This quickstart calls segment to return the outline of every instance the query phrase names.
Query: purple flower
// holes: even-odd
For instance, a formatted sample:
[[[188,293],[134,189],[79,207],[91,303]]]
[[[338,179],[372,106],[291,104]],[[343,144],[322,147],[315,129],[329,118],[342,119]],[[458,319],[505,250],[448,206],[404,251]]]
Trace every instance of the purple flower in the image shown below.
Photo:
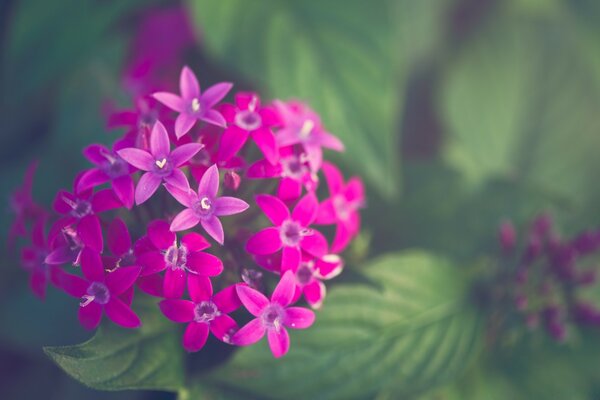
[[[192,232],[183,236],[179,245],[176,236],[169,228],[169,224],[165,221],[160,220],[149,223],[147,236],[154,248],[138,255],[138,261],[143,267],[142,276],[144,277],[165,271],[162,294],[166,298],[178,298],[182,296],[185,288],[185,280],[187,274],[202,276],[218,276],[223,270],[222,260],[215,256],[202,251],[211,246],[207,240],[198,233]]]
[[[244,346],[253,344],[260,340],[266,333],[271,351],[276,358],[285,355],[289,349],[289,337],[286,327],[298,329],[304,329],[310,327],[313,323],[316,315],[310,310],[299,307],[288,307],[292,302],[295,290],[294,277],[293,272],[289,271],[282,276],[271,297],[270,301],[261,293],[245,285],[237,285],[237,292],[242,303],[255,318],[239,330],[233,337],[233,344]]]
[[[225,196],[221,197],[217,197],[219,186],[219,172],[215,163],[205,172],[200,181],[197,193],[191,190],[184,191],[169,185],[166,186],[169,191],[175,198],[178,201],[187,208],[179,213],[173,220],[170,227],[171,231],[180,231],[189,229],[200,223],[207,233],[221,245],[224,241],[224,234],[222,225],[220,221],[217,217],[231,215],[240,213],[246,210],[250,206],[245,202],[239,198]]]
[[[333,165],[329,163],[323,163],[323,169],[328,185],[330,193],[330,198],[324,201],[320,206],[317,221],[318,224],[337,224],[336,234],[332,246],[332,252],[337,253],[343,250],[354,236],[360,231],[360,215],[358,211],[365,203],[364,189],[362,181],[357,177],[352,178],[345,184],[342,176],[339,170]]]
[[[10,197],[10,205],[11,209],[15,215],[14,220],[9,230],[7,245],[10,248],[14,246],[17,237],[22,237],[26,236],[26,225],[27,221],[34,220],[45,215],[45,211],[33,201],[32,192],[33,179],[38,165],[38,162],[32,162],[28,167],[23,180],[22,186],[14,191]]]
[[[322,257],[327,251],[327,240],[317,231],[309,228],[316,218],[318,209],[318,202],[315,194],[309,193],[298,202],[291,214],[285,204],[279,198],[269,195],[258,195],[255,200],[274,226],[261,230],[249,239],[246,246],[248,252],[255,255],[265,255],[274,253],[282,249],[282,264],[293,270],[297,268],[301,260],[302,250],[316,257]]]
[[[166,317],[175,322],[188,324],[183,337],[183,347],[190,352],[196,352],[203,348],[207,340],[209,331],[218,339],[226,343],[231,343],[231,336],[238,328],[237,324],[228,314],[240,307],[241,303],[236,292],[236,285],[229,286],[213,296],[213,290],[210,278],[192,275],[188,275],[188,291],[192,300],[170,299],[164,300],[159,303],[160,309]]]
[[[96,167],[88,170],[83,173],[79,179],[77,189],[79,192],[96,187],[110,181],[113,191],[126,208],[130,209],[133,205],[134,199],[134,184],[131,175],[135,170],[113,150],[110,150],[104,146],[99,144],[93,144],[84,149],[84,154],[89,161],[96,165]]]
[[[30,287],[35,295],[40,299],[44,299],[46,294],[47,284],[51,277],[51,270],[56,267],[47,263],[45,260],[49,252],[49,247],[45,237],[44,229],[46,220],[46,217],[40,217],[34,224],[31,233],[31,244],[23,248],[21,254],[21,261],[24,269],[30,273]]]
[[[141,267],[124,267],[106,274],[99,253],[87,248],[82,251],[81,260],[81,268],[85,279],[75,275],[63,274],[57,283],[67,294],[81,299],[79,311],[79,322],[87,329],[94,329],[99,325],[103,310],[114,323],[127,328],[138,328],[141,324],[139,318],[131,309],[127,302],[120,298],[132,287],[140,273]]]
[[[291,270],[294,274],[296,288],[295,301],[302,295],[303,295],[309,305],[314,309],[320,308],[325,298],[326,292],[326,287],[322,281],[331,279],[340,274],[343,268],[343,260],[338,256],[331,253],[320,258],[314,259],[306,256],[296,269],[289,269],[284,263],[281,266],[282,271]]]
[[[222,114],[212,108],[225,97],[233,85],[229,83],[224,82],[216,84],[210,87],[203,93],[201,93],[198,81],[194,73],[189,67],[185,66],[181,71],[180,80],[180,87],[181,97],[175,94],[166,92],[158,92],[153,94],[154,98],[168,107],[180,113],[175,122],[175,133],[178,139],[186,134],[194,125],[198,119],[199,120],[222,127],[226,127],[226,122]]]
[[[185,175],[179,168],[197,153],[203,146],[198,143],[190,143],[182,145],[171,151],[168,134],[163,124],[158,120],[152,129],[150,140],[150,152],[136,148],[127,148],[116,151],[122,158],[135,167],[146,172],[141,177],[135,189],[135,200],[138,205],[143,203],[151,197],[156,191],[162,181],[185,190],[190,186]]]
[[[303,103],[294,101],[286,103],[279,101],[274,102],[283,123],[283,128],[277,132],[277,141],[280,146],[288,146],[301,144],[306,152],[312,169],[316,170],[321,166],[322,158],[322,147],[338,151],[344,151],[344,144],[336,137],[330,133],[324,130],[321,124],[320,117],[311,109]]]
[[[268,107],[261,108],[259,96],[255,93],[241,92],[236,94],[235,99],[235,106],[228,104],[223,105],[221,110],[229,126],[223,133],[220,143],[218,158],[221,161],[226,161],[232,158],[245,144],[250,135],[265,156],[269,163],[275,164],[279,158],[278,149],[275,136],[270,128],[275,125],[278,119],[275,111]]]

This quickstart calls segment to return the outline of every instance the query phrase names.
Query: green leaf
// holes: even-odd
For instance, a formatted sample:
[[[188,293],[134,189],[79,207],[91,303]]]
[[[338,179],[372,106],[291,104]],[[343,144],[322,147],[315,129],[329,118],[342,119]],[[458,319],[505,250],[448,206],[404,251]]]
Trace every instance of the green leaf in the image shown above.
[[[431,0],[417,2],[405,1],[398,3],[388,1],[366,2],[359,0],[327,1],[288,1],[255,0],[250,8],[245,0],[191,0],[190,4],[194,15],[203,31],[202,35],[208,48],[231,68],[240,72],[262,86],[272,96],[285,99],[298,98],[309,102],[311,106],[320,113],[328,130],[342,139],[347,149],[346,160],[388,198],[398,193],[399,153],[398,133],[409,61],[421,57],[434,42],[431,32],[436,32],[434,21],[443,8],[433,6],[441,1]]]
[[[600,166],[597,150],[600,146],[600,121],[597,117],[597,106],[600,102],[600,87],[588,61],[570,29],[558,19],[547,20],[513,16],[492,21],[456,54],[456,58],[449,68],[441,96],[442,107],[451,135],[445,157],[466,174],[473,183],[479,184],[492,177],[502,177],[541,187],[573,202],[580,203],[594,190],[597,172]]]
[[[322,311],[318,312],[316,322],[310,329],[291,332],[291,350],[283,359],[274,359],[264,340],[259,344],[239,351],[231,362],[202,379],[210,384],[260,397],[293,399],[370,398],[381,390],[392,393],[394,398],[403,398],[449,380],[461,373],[479,348],[480,320],[474,309],[467,302],[467,281],[460,271],[443,260],[417,251],[381,257],[363,270],[371,285],[350,284],[335,286],[329,294]]]
[[[51,359],[68,374],[82,383],[92,388],[102,390],[124,390],[128,389],[176,391],[182,387],[185,376],[183,365],[183,352],[178,331],[175,326],[164,319],[154,308],[155,304],[146,304],[140,315],[144,324],[140,329],[132,330],[121,328],[109,322],[103,325],[92,339],[79,345],[69,346],[47,347],[43,349]],[[140,311],[141,306],[133,306],[136,311]]]

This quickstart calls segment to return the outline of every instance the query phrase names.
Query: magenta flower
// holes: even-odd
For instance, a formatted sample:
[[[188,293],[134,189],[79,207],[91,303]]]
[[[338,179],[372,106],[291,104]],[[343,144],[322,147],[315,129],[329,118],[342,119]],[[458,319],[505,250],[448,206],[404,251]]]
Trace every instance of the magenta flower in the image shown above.
[[[32,195],[32,188],[34,176],[38,165],[38,162],[32,162],[28,167],[24,177],[21,187],[15,190],[10,197],[10,204],[11,210],[14,214],[14,220],[9,230],[7,245],[10,248],[14,246],[17,237],[23,237],[27,235],[26,224],[29,221],[38,219],[46,214],[44,210],[34,202]]]
[[[69,263],[75,266],[80,264],[81,251],[85,248],[85,246],[76,230],[71,226],[65,226],[58,233],[53,236],[49,235],[49,239],[51,251],[44,260],[47,265],[61,265]],[[102,231],[91,231],[91,234],[95,236],[92,239],[88,238],[88,242],[102,242]]]
[[[338,256],[333,254],[329,254],[317,259],[306,257],[304,259],[296,269],[290,269],[285,265],[280,265],[283,272],[290,270],[294,273],[296,288],[296,292],[294,298],[295,302],[302,294],[312,309],[319,309],[324,301],[326,293],[326,287],[322,281],[331,279],[340,274],[343,268],[343,260]]]
[[[227,104],[223,105],[222,112],[229,126],[223,133],[221,139],[218,158],[222,161],[227,161],[236,154],[245,144],[250,135],[271,164],[275,164],[279,158],[278,149],[275,137],[271,129],[277,122],[278,119],[275,111],[268,107],[261,108],[260,99],[256,93],[241,92],[235,95],[235,106]]]
[[[204,174],[199,183],[197,193],[191,190],[185,191],[170,186],[166,186],[169,191],[175,198],[178,201],[187,208],[179,213],[173,220],[170,227],[171,231],[180,231],[189,229],[200,223],[207,233],[221,245],[224,241],[224,234],[222,225],[218,217],[232,215],[240,213],[246,210],[250,206],[245,202],[239,198],[225,196],[221,197],[217,197],[219,186],[219,172],[216,165],[212,165]]]
[[[278,197],[285,201],[298,199],[302,194],[303,187],[310,192],[314,192],[318,184],[318,179],[315,172],[312,171],[304,153],[298,154],[294,151],[292,146],[280,149],[280,159],[274,164],[265,159],[258,161],[250,166],[247,171],[248,178],[254,179],[279,178]]]
[[[180,80],[180,88],[181,96],[172,93],[164,92],[158,92],[153,94],[154,98],[173,110],[180,113],[175,122],[175,133],[178,139],[186,134],[194,125],[198,119],[199,120],[222,127],[226,127],[226,122],[223,116],[220,112],[212,108],[227,95],[233,85],[229,83],[224,82],[216,84],[210,87],[203,93],[201,93],[198,81],[194,73],[189,67],[185,66],[181,71]]]
[[[138,205],[143,203],[153,195],[162,181],[185,190],[190,186],[185,175],[179,168],[197,153],[203,146],[198,143],[189,143],[178,147],[171,152],[168,134],[163,124],[158,120],[152,129],[150,140],[150,152],[136,148],[127,148],[116,151],[122,158],[135,167],[146,172],[141,177],[135,189],[135,200]]]
[[[126,225],[123,220],[119,218],[115,218],[108,227],[107,236],[107,246],[113,256],[104,256],[103,258],[105,265],[108,265],[110,271],[113,271],[119,268],[129,266],[138,266],[137,258],[133,246],[130,234]]]
[[[178,298],[182,296],[185,288],[185,280],[187,274],[202,276],[218,276],[223,270],[222,261],[216,256],[204,252],[210,245],[206,239],[199,234],[194,232],[184,235],[181,240],[181,244],[178,245],[176,235],[170,231],[168,222],[159,220],[149,224],[147,236],[155,249],[143,253],[138,255],[138,261],[144,268],[142,272],[143,277],[165,271],[163,283],[163,296],[169,298]]]
[[[310,327],[313,323],[316,315],[310,310],[299,307],[288,307],[292,302],[295,290],[294,277],[293,273],[289,271],[282,276],[271,297],[270,301],[261,293],[245,285],[237,285],[237,292],[242,303],[255,318],[239,330],[233,337],[233,344],[244,346],[253,344],[260,340],[266,333],[271,351],[277,359],[289,351],[289,337],[286,327],[297,329],[304,329]]]
[[[44,299],[46,294],[47,284],[51,277],[51,270],[56,267],[48,264],[45,260],[49,252],[49,247],[45,237],[44,229],[46,220],[46,217],[40,217],[34,224],[31,233],[31,244],[23,248],[21,252],[21,262],[24,269],[30,273],[30,287],[35,295],[40,299]]]
[[[160,308],[164,315],[171,320],[178,323],[188,323],[183,338],[183,347],[190,352],[196,352],[203,348],[207,340],[209,331],[218,339],[226,343],[231,343],[231,336],[238,328],[237,324],[228,314],[240,307],[241,303],[236,292],[236,285],[229,286],[213,296],[213,288],[209,278],[200,276],[188,275],[188,291],[192,300],[170,299],[164,300],[159,303]]]
[[[327,251],[327,242],[323,235],[317,231],[309,228],[316,218],[318,209],[318,202],[315,194],[309,193],[300,199],[291,214],[285,204],[279,198],[269,195],[257,195],[256,202],[274,226],[261,230],[248,240],[246,248],[249,253],[257,255],[265,255],[274,253],[282,249],[282,264],[293,270],[297,268],[301,260],[302,250],[316,257],[322,257]]]
[[[333,165],[329,163],[323,163],[323,169],[328,185],[330,193],[330,198],[324,201],[320,206],[316,223],[321,224],[337,224],[336,234],[332,246],[332,251],[336,253],[341,251],[347,246],[350,241],[360,231],[360,215],[358,210],[363,207],[365,203],[364,188],[362,181],[356,177],[351,178],[345,185],[342,175],[339,170]]]
[[[141,267],[124,267],[106,274],[99,253],[87,248],[81,254],[81,267],[84,277],[68,274],[63,274],[58,284],[67,294],[81,299],[79,311],[79,322],[87,329],[94,329],[99,325],[103,310],[114,323],[127,328],[136,328],[142,325],[138,317],[121,297],[132,287],[140,273]]]
[[[104,146],[99,144],[93,144],[84,149],[84,154],[89,161],[96,165],[96,167],[85,171],[81,176],[78,182],[77,191],[80,192],[96,187],[110,181],[113,190],[118,199],[122,202],[125,207],[129,209],[133,206],[134,198],[134,184],[131,175],[135,170],[113,150],[110,150]]]
[[[283,129],[279,130],[277,134],[277,141],[280,146],[287,146],[301,144],[306,152],[313,171],[317,170],[321,166],[322,158],[322,148],[327,148],[338,151],[344,151],[344,144],[335,136],[324,130],[321,124],[320,117],[304,103],[294,101],[286,103],[279,101],[274,102],[283,123]]]

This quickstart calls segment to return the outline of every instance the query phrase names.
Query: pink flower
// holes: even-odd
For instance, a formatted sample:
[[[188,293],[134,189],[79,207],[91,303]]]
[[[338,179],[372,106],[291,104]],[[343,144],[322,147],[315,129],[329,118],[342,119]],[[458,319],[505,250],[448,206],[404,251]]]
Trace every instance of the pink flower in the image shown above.
[[[330,198],[324,201],[320,206],[316,223],[321,224],[337,224],[336,234],[332,246],[332,251],[336,253],[341,251],[347,246],[350,241],[360,231],[360,215],[358,210],[363,207],[365,203],[364,188],[362,181],[356,177],[351,178],[345,185],[342,175],[339,170],[333,165],[329,163],[323,163],[323,169],[328,185],[330,193]]]
[[[314,172],[320,167],[322,160],[322,148],[327,148],[338,151],[344,151],[344,145],[339,139],[328,132],[322,127],[320,117],[311,109],[306,104],[295,101],[285,103],[281,101],[274,102],[283,123],[283,129],[277,132],[277,141],[280,146],[287,146],[301,144],[307,154],[309,162]]]
[[[253,179],[276,178],[280,178],[278,193],[278,197],[285,201],[298,199],[302,194],[303,187],[310,192],[314,192],[318,184],[318,179],[314,170],[312,172],[305,153],[296,154],[292,146],[280,149],[280,158],[275,164],[271,164],[267,159],[260,160],[250,166],[247,171],[247,177]]]
[[[24,177],[22,186],[14,191],[10,197],[10,207],[14,214],[14,220],[9,231],[7,244],[10,248],[14,246],[17,237],[23,237],[27,235],[26,223],[31,220],[35,220],[45,215],[45,211],[33,201],[32,192],[33,179],[38,165],[38,162],[32,162],[28,167]]]
[[[180,87],[181,97],[172,93],[164,92],[153,93],[153,97],[171,109],[180,113],[175,122],[175,133],[178,139],[184,135],[193,127],[197,120],[201,120],[210,124],[225,127],[226,122],[222,114],[212,108],[227,95],[233,85],[225,82],[219,83],[210,87],[203,93],[201,93],[198,81],[194,73],[189,67],[185,66],[181,71],[180,80]]]
[[[216,256],[204,252],[210,245],[202,236],[194,232],[184,235],[181,240],[181,244],[178,244],[176,235],[170,231],[168,222],[159,220],[148,224],[148,238],[154,247],[154,249],[138,255],[138,261],[143,267],[142,276],[148,276],[165,271],[165,276],[163,282],[163,297],[178,298],[182,296],[185,288],[185,281],[187,273],[200,276],[218,276],[223,270],[222,261]]]
[[[95,329],[100,322],[103,310],[114,323],[127,328],[137,328],[142,324],[137,316],[120,296],[124,295],[135,282],[140,272],[141,267],[124,267],[106,274],[99,253],[87,248],[81,254],[81,267],[84,278],[74,275],[64,273],[57,283],[67,294],[81,299],[79,311],[79,322],[87,329]]]
[[[30,287],[35,295],[41,299],[45,298],[48,281],[51,279],[51,271],[55,266],[47,264],[45,260],[49,253],[49,249],[44,230],[46,219],[45,217],[41,217],[34,223],[31,234],[31,244],[23,248],[21,254],[21,261],[24,269],[30,273]]]
[[[123,220],[119,218],[115,218],[108,227],[107,236],[107,246],[113,256],[103,256],[104,263],[108,265],[110,270],[113,271],[119,268],[127,266],[138,266],[137,258],[133,246],[130,234],[126,225]]]
[[[237,285],[237,292],[242,303],[255,318],[239,330],[233,337],[233,344],[244,346],[253,344],[260,340],[266,333],[271,351],[276,358],[285,355],[289,349],[289,337],[286,327],[298,329],[304,329],[310,327],[313,323],[316,315],[310,310],[299,307],[287,307],[292,303],[295,288],[293,272],[288,271],[282,277],[271,297],[270,301],[261,293],[245,285]]]
[[[85,171],[80,177],[77,187],[77,191],[80,192],[96,187],[110,181],[113,190],[118,199],[122,202],[125,207],[129,209],[133,206],[134,198],[134,184],[131,175],[135,170],[113,150],[110,150],[104,146],[99,144],[93,144],[84,149],[84,154],[96,167]]]
[[[207,341],[209,330],[218,339],[226,343],[231,343],[231,336],[238,328],[237,324],[228,314],[240,307],[241,303],[236,292],[236,285],[229,286],[213,296],[213,288],[209,278],[200,276],[188,275],[188,291],[192,300],[170,299],[164,300],[159,303],[160,308],[164,315],[171,320],[178,323],[188,323],[183,338],[183,344],[185,349],[190,352],[200,351]]]
[[[163,124],[158,120],[153,127],[150,139],[150,152],[136,148],[127,148],[116,151],[122,158],[135,167],[146,172],[141,177],[135,189],[135,200],[138,205],[143,203],[153,195],[162,181],[185,190],[190,186],[185,175],[179,168],[197,153],[203,146],[197,143],[191,143],[180,146],[171,151],[168,134]]]
[[[326,287],[322,281],[331,279],[340,274],[343,268],[343,260],[338,256],[333,254],[329,254],[317,259],[314,259],[306,256],[297,268],[291,269],[284,264],[280,266],[283,272],[290,270],[294,273],[296,288],[296,292],[294,298],[295,302],[302,295],[313,309],[320,308],[324,300],[326,293]]]
[[[222,225],[218,217],[232,215],[240,213],[246,210],[250,206],[245,202],[239,198],[225,196],[221,197],[217,197],[219,186],[219,172],[216,165],[212,165],[204,174],[200,180],[198,189],[196,193],[191,190],[183,191],[179,189],[168,185],[166,186],[169,191],[175,198],[178,201],[187,208],[179,213],[172,221],[170,229],[173,231],[180,231],[189,229],[200,223],[207,233],[221,245],[224,241],[224,234]]]
[[[268,107],[261,108],[260,99],[256,93],[241,92],[235,95],[235,106],[228,104],[223,105],[221,110],[229,126],[223,133],[221,139],[218,158],[223,161],[227,161],[236,154],[245,144],[250,135],[271,164],[275,164],[279,158],[276,140],[271,127],[276,124],[278,119],[275,111]]]
[[[316,218],[318,207],[318,202],[315,194],[309,193],[300,199],[291,214],[285,204],[279,198],[269,195],[258,195],[255,201],[274,225],[257,233],[248,240],[246,248],[249,253],[257,255],[265,255],[274,253],[282,249],[282,264],[293,270],[297,268],[301,260],[302,250],[318,258],[326,254],[327,248],[327,242],[321,233],[309,228]]]

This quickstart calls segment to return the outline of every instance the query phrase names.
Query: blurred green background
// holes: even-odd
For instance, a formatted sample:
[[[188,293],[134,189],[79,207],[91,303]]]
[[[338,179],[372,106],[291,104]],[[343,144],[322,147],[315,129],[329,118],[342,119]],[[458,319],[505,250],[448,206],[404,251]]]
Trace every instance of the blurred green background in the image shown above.
[[[596,0],[222,0],[174,1],[150,0],[3,0],[0,5],[0,192],[5,200],[21,181],[26,167],[33,158],[41,161],[33,195],[47,205],[58,188],[69,187],[75,172],[87,166],[80,150],[90,142],[110,143],[117,135],[106,132],[105,110],[109,101],[126,108],[130,103],[122,84],[123,71],[136,47],[135,37],[149,14],[183,8],[195,38],[176,62],[175,71],[185,62],[195,69],[204,85],[225,79],[238,83],[237,88],[257,88],[269,98],[304,98],[321,114],[326,126],[347,144],[346,154],[326,155],[341,163],[347,173],[362,175],[367,184],[369,205],[363,214],[364,230],[348,254],[350,277],[364,269],[365,260],[405,249],[420,248],[454,266],[445,276],[450,280],[480,264],[496,250],[496,227],[504,217],[523,225],[540,210],[552,210],[566,234],[599,226],[600,127],[600,3]],[[388,390],[369,392],[364,398],[487,399],[600,399],[598,331],[581,332],[575,345],[556,345],[543,341],[515,345],[507,352],[485,346],[482,334],[465,333],[466,349],[449,370],[425,363],[410,373],[399,372],[407,382]],[[44,304],[36,300],[28,290],[26,276],[12,253],[2,246],[0,276],[0,399],[171,399],[175,394],[143,392],[100,392],[87,389],[64,374],[42,353],[42,346],[78,343],[90,337],[78,325],[69,300],[52,290]],[[386,387],[400,375],[385,375],[396,366],[418,360],[441,358],[458,343],[443,336],[402,348],[369,378],[368,354],[363,357],[365,378]],[[446,281],[427,271],[431,256],[411,255],[426,272],[401,265],[398,270],[426,288],[446,288]],[[181,398],[234,398],[243,390],[226,391],[227,370],[222,379],[182,394]],[[309,387],[317,377],[297,372],[306,359],[290,359],[291,370]],[[261,382],[250,387],[249,394],[278,398]],[[386,267],[371,267],[366,275],[386,283]],[[1,242],[5,243],[10,217],[7,206],[1,217]],[[484,324],[480,315],[477,322],[451,322],[477,331]],[[350,368],[339,354],[338,359],[325,361],[341,371]],[[339,385],[346,371],[338,376],[321,376],[327,385]],[[395,287],[382,283],[387,301],[393,301]],[[170,27],[154,26],[168,45]],[[385,344],[373,361],[379,362],[390,348]],[[330,398],[344,398],[344,392],[331,392]],[[248,365],[262,365],[248,354]],[[275,381],[289,383],[281,374]]]

